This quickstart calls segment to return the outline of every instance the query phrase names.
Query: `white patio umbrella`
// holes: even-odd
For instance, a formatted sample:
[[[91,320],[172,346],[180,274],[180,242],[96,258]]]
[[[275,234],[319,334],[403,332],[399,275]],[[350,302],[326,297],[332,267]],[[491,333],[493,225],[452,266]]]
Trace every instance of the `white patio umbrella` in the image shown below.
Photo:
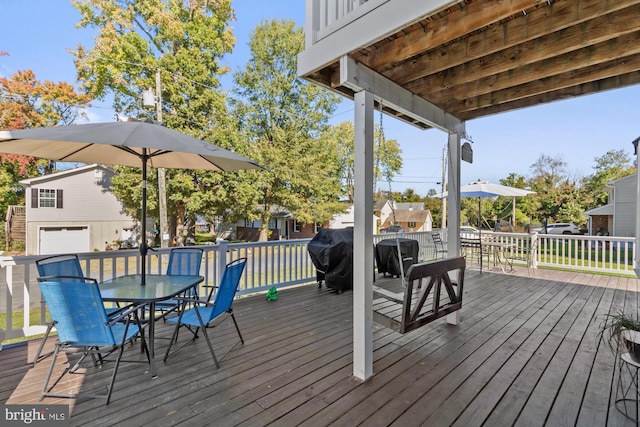
[[[512,224],[515,224],[515,197],[525,196],[529,194],[533,194],[536,192],[492,183],[488,181],[479,181],[473,182],[461,187],[460,192],[462,197],[478,197],[479,209],[479,216],[480,214],[480,197],[512,197],[513,199]]]
[[[460,192],[461,197],[478,197],[478,212],[479,216],[478,221],[478,227],[480,239],[481,239],[481,198],[486,197],[513,197],[513,204],[512,223],[515,224],[515,197],[525,196],[529,194],[533,194],[536,192],[492,183],[488,181],[484,181],[478,180],[478,181],[470,183],[461,187]],[[482,245],[480,245],[480,268],[482,272]],[[447,193],[443,193],[443,197],[446,197]]]
[[[140,246],[142,273],[142,283],[145,283],[147,246],[146,237],[146,199],[147,165],[157,168],[197,169],[219,171],[230,171],[244,169],[262,169],[256,162],[210,143],[150,122],[136,121],[128,121],[51,127],[9,131],[0,131],[0,152],[30,156],[57,161],[91,163],[142,167],[142,242]]]

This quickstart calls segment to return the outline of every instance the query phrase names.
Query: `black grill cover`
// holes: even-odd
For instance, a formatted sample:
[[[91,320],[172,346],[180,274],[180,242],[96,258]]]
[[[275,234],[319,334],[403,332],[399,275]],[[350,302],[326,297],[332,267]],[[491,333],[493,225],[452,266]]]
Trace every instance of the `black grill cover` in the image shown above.
[[[312,240],[308,243],[308,252],[317,270],[324,273],[325,282],[328,288],[339,290],[353,289],[353,227],[343,229],[321,229]]]
[[[399,277],[402,273],[406,274],[410,266],[418,261],[419,244],[416,240],[404,238],[382,239],[376,246],[376,261],[378,272],[384,274],[389,273],[390,275]],[[403,265],[401,270],[398,255],[398,246],[400,246],[401,256],[403,260]]]

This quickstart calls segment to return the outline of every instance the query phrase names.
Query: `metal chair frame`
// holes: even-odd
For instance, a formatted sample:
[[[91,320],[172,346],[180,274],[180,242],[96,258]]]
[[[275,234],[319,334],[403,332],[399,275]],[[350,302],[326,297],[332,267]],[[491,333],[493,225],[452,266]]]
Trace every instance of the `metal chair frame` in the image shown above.
[[[239,258],[227,264],[223,274],[218,288],[210,292],[206,302],[187,298],[183,299],[182,308],[178,317],[168,319],[168,321],[177,323],[174,332],[164,358],[165,363],[171,353],[172,346],[177,343],[178,333],[181,326],[185,326],[193,335],[192,341],[198,338],[198,333],[201,329],[204,336],[215,364],[219,369],[219,362],[206,329],[216,327],[224,318],[224,314],[228,314],[231,318],[239,337],[239,342],[233,345],[220,359],[221,360],[239,343],[245,343],[233,312],[233,302],[239,286],[240,280],[246,265],[247,258]],[[174,354],[190,342],[186,342],[172,353]],[[186,310],[187,303],[193,303],[193,308]],[[215,302],[210,303],[213,297]]]
[[[169,275],[199,275],[202,261],[203,250],[199,248],[183,247],[171,248],[166,274]],[[166,321],[167,315],[181,309],[182,304],[182,300],[176,299],[169,299],[171,300],[161,301],[156,303],[156,310],[161,312],[160,317]],[[182,295],[181,298],[189,298],[198,299],[197,290],[195,294]]]
[[[137,313],[144,305],[129,306],[126,310],[122,310],[117,316],[109,317],[106,311],[96,279],[68,276],[50,276],[37,279],[42,293],[58,331],[58,337],[50,367],[41,392],[40,401],[46,397],[67,398],[78,398],[80,394],[61,394],[52,391],[65,375],[74,373],[87,356],[92,356],[94,366],[102,365],[107,361],[106,357],[117,351],[114,368],[108,384],[106,394],[82,394],[82,396],[106,399],[106,405],[110,402],[113,386],[126,343],[138,337],[142,339],[142,345],[147,357],[147,363],[150,362],[148,349]],[[82,354],[80,358],[73,366],[65,368],[61,375],[49,386],[59,351]],[[136,324],[130,324],[133,318]],[[131,362],[145,362],[137,360]]]
[[[56,255],[36,260],[36,268],[40,277],[55,276],[59,277],[64,276],[69,280],[73,280],[74,277],[84,277],[78,256],[74,254],[64,254],[62,255]],[[47,340],[54,326],[54,322],[47,322],[47,328],[33,360],[34,368],[38,361],[52,355],[53,351],[41,356],[43,350]]]
[[[440,235],[438,232],[432,232],[431,234],[435,249],[436,258],[439,258],[438,254],[443,254],[442,258],[444,258],[447,253],[448,252]]]

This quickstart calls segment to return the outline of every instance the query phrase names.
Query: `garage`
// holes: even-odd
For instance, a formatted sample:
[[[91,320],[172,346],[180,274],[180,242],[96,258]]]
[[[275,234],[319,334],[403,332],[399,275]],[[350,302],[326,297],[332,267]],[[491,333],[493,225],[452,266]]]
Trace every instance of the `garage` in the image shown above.
[[[39,231],[39,254],[48,254],[90,252],[90,235],[88,226],[60,226],[58,227],[42,227]]]

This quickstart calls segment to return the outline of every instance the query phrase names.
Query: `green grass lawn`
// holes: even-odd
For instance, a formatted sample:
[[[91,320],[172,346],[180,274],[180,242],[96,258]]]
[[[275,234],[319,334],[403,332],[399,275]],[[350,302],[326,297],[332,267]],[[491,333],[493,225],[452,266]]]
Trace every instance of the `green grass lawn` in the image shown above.
[[[41,311],[39,307],[29,310],[29,325],[39,325],[41,321],[40,319]],[[13,312],[11,320],[14,328],[19,325],[23,325],[24,321],[24,312],[20,311],[21,312]],[[26,341],[33,339],[44,337],[44,333],[32,336],[26,337],[20,337],[4,341],[3,340],[3,344],[9,344]],[[0,313],[0,326],[5,327],[7,323],[7,313]],[[50,318],[47,312],[46,316],[47,322]]]

